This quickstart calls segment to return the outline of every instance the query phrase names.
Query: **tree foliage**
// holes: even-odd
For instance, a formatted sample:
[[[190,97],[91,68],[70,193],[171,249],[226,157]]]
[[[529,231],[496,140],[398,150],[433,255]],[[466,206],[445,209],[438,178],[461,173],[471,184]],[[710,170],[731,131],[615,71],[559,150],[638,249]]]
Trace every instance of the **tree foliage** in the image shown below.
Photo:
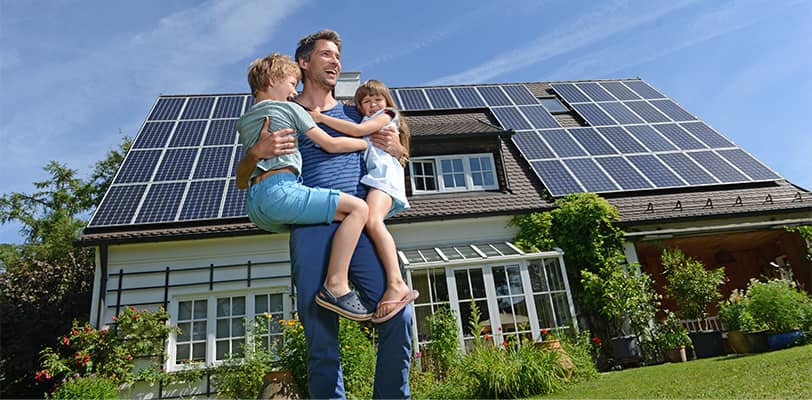
[[[679,306],[675,313],[682,319],[698,319],[703,317],[708,306],[718,301],[721,297],[720,287],[724,282],[725,276],[724,267],[711,270],[706,269],[703,263],[699,260],[691,258],[679,249],[664,249],[661,258],[666,283],[664,287],[665,292]]]
[[[120,148],[109,151],[104,159],[95,164],[93,171],[87,179],[80,178],[77,171],[53,160],[42,167],[49,178],[33,183],[34,191],[30,193],[13,192],[0,195],[0,223],[18,222],[25,242],[19,245],[3,244],[0,248],[0,262],[3,266],[0,276],[0,307],[2,326],[2,356],[0,360],[0,397],[17,397],[40,396],[43,390],[37,387],[33,378],[37,365],[39,352],[42,347],[53,342],[55,333],[66,331],[74,319],[86,319],[89,311],[93,269],[93,250],[76,246],[75,241],[79,232],[88,223],[86,219],[104,194],[131,143],[130,138],[124,137]]]

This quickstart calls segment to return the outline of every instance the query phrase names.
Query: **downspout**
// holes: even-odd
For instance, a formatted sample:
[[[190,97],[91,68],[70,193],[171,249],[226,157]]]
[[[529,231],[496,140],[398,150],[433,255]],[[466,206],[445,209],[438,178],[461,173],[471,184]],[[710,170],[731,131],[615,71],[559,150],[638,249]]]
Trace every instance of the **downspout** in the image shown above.
[[[104,310],[106,306],[106,296],[108,277],[108,244],[101,244],[99,248],[100,264],[100,275],[99,296],[96,328],[98,329],[102,327],[104,315]]]

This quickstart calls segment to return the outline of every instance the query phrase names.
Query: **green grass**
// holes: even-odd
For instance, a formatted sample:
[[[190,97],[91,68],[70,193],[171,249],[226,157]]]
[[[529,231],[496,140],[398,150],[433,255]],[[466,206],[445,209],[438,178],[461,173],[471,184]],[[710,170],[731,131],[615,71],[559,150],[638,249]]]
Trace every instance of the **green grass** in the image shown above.
[[[812,344],[783,350],[753,355],[736,355],[691,361],[685,363],[667,364],[602,373],[597,379],[579,384],[566,391],[539,398],[581,399],[675,398],[707,398],[722,399],[793,398],[812,399]]]

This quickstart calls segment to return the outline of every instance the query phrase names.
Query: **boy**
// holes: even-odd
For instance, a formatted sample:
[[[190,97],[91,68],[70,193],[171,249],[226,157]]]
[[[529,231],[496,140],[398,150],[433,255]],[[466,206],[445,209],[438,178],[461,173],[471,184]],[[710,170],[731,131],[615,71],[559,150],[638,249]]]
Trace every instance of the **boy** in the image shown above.
[[[368,218],[368,209],[366,203],[357,197],[334,190],[307,187],[300,183],[302,160],[298,151],[261,160],[249,177],[250,186],[246,204],[246,210],[251,220],[260,228],[270,231],[279,231],[285,224],[326,224],[336,221],[341,221],[332,243],[329,261],[330,268],[337,268],[347,274],[351,257]],[[269,132],[292,127],[297,134],[304,134],[325,151],[332,153],[361,151],[367,148],[365,140],[345,137],[332,137],[317,126],[310,115],[299,105],[290,101],[297,95],[296,87],[301,76],[300,67],[287,56],[275,53],[267,57],[256,60],[249,65],[248,80],[256,102],[239,120],[237,127],[243,147],[247,151],[256,143],[265,122],[270,118]],[[360,321],[369,319],[372,315],[361,302],[356,292],[350,289],[348,283],[325,281],[319,304],[347,318]]]

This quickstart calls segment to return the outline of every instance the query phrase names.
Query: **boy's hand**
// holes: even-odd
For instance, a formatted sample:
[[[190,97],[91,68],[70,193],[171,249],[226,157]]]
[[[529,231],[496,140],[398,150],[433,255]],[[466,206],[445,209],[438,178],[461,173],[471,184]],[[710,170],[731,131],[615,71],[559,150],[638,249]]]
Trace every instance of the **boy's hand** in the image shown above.
[[[322,118],[321,120],[322,115],[319,108],[318,107],[308,111],[308,112],[316,123],[323,123]]]
[[[398,129],[393,126],[389,126],[369,136],[369,138],[373,145],[385,151],[397,159],[400,159],[404,152],[399,140]]]
[[[290,128],[286,128],[273,132],[268,132],[270,120],[270,117],[265,117],[265,121],[261,130],[259,138],[249,151],[249,155],[253,158],[257,160],[269,158],[275,156],[294,153],[296,150],[296,137],[290,134],[296,132]]]

